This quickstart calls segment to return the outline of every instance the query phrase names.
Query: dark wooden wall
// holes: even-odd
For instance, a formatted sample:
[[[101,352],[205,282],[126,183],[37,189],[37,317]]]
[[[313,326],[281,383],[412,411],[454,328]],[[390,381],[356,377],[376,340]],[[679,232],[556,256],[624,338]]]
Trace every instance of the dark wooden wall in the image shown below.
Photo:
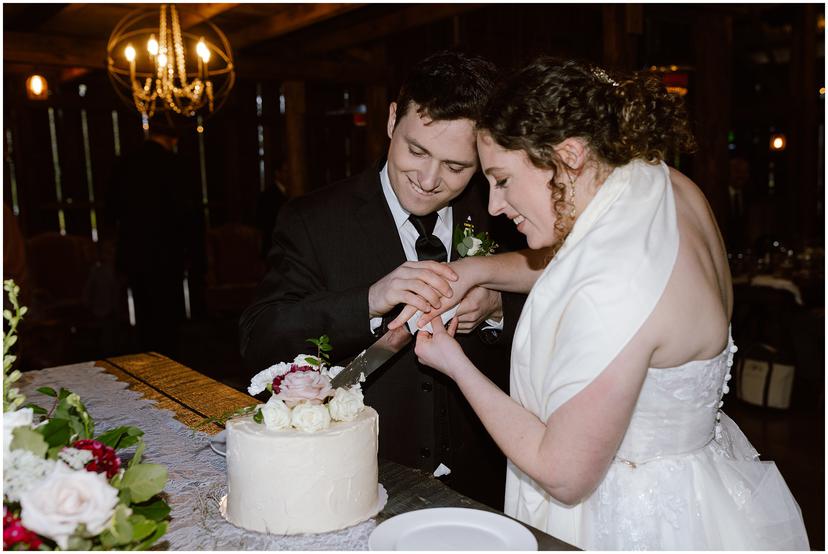
[[[748,10],[713,6],[650,4],[577,5],[495,4],[464,9],[457,15],[426,24],[407,27],[362,46],[365,57],[386,73],[370,79],[355,73],[353,83],[344,77],[297,80],[263,72],[259,79],[241,78],[224,108],[206,122],[203,137],[210,226],[231,222],[253,223],[260,186],[259,164],[264,161],[266,183],[270,183],[279,160],[286,159],[289,193],[296,196],[362,170],[382,153],[388,144],[385,129],[388,102],[393,99],[401,78],[415,62],[438,49],[456,47],[486,56],[503,68],[513,68],[541,53],[585,59],[622,70],[673,64],[689,67],[690,91],[686,99],[700,147],[697,155],[674,161],[703,188],[723,228],[728,230],[729,204],[727,193],[730,159],[737,154],[749,160],[756,197],[771,198],[772,208],[754,232],[780,235],[797,244],[820,240],[824,229],[823,184],[817,168],[824,158],[818,143],[824,120],[824,100],[815,92],[824,82],[818,67],[824,56],[817,46],[824,36],[814,32],[817,17],[825,11],[817,5],[779,6],[781,25],[790,19],[795,27],[791,43],[767,47],[789,46],[791,63],[748,64],[755,49],[756,15]],[[6,160],[4,164],[4,202],[11,204],[11,165],[15,173],[21,224],[26,237],[58,228],[58,209],[64,210],[67,234],[91,234],[85,157],[80,120],[81,109],[86,109],[95,202],[101,237],[106,239],[104,196],[114,158],[112,111],[118,112],[122,153],[134,148],[143,136],[136,111],[118,100],[102,72],[92,72],[54,88],[48,102],[28,101],[23,94],[23,75],[7,74],[4,86]],[[54,108],[63,195],[62,203],[56,197],[48,108]],[[201,168],[198,135],[192,131],[181,139],[180,154],[199,176]],[[788,135],[789,147],[784,153],[768,153],[767,142],[772,126]],[[259,156],[258,128],[261,124],[264,138],[264,154]],[[774,164],[774,187],[768,188],[768,164]],[[328,41],[348,40],[347,34],[330,33]],[[79,98],[78,84],[87,84],[87,97]],[[262,92],[261,116],[256,109],[257,89]],[[367,111],[362,118],[353,114],[361,104]],[[286,113],[280,113],[280,96],[284,98]],[[253,52],[260,60],[266,45]]]

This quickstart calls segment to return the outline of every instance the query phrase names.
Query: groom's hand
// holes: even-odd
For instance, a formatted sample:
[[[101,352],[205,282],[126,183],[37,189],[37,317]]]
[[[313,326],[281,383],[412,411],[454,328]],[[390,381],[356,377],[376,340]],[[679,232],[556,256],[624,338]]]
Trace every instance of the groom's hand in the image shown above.
[[[452,288],[449,282],[457,279],[456,273],[445,264],[433,261],[410,261],[403,264],[371,286],[368,293],[369,313],[370,317],[382,316],[401,303],[413,306],[425,313],[440,306],[442,297],[450,298],[453,294]]]
[[[458,319],[457,331],[462,334],[467,334],[471,332],[486,319],[499,320],[503,319],[502,297],[500,291],[495,291],[479,286],[474,286],[466,295],[460,303],[455,317]]]

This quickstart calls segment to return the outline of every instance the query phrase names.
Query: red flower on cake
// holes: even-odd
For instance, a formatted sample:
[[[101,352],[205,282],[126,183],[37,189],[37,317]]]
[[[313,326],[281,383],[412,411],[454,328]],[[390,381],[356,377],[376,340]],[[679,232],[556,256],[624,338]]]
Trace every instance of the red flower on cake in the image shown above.
[[[333,390],[330,385],[330,379],[311,366],[299,366],[294,364],[288,372],[274,379],[273,384],[273,394],[278,398],[286,403],[290,408],[302,401],[306,400],[316,404],[321,404],[326,397],[333,395]]]
[[[100,473],[105,472],[108,479],[117,474],[121,466],[121,462],[113,448],[104,444],[99,441],[90,439],[83,439],[75,442],[71,447],[81,450],[88,450],[92,452],[94,458],[84,466],[88,471]]]
[[[13,516],[4,505],[3,530],[3,544],[4,550],[10,550],[16,546],[20,549],[32,550],[36,550],[41,546],[42,542],[39,536],[22,525],[20,519]]]

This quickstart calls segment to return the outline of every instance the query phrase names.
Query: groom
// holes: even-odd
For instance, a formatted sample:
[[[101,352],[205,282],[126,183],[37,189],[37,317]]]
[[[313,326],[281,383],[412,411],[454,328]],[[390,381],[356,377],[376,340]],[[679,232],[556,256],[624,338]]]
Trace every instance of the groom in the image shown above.
[[[445,51],[421,61],[403,83],[397,101],[390,104],[387,130],[391,140],[387,157],[363,173],[291,201],[281,210],[268,259],[271,268],[259,288],[256,299],[239,320],[241,351],[249,370],[259,371],[309,348],[304,339],[329,334],[335,360],[354,356],[376,341],[404,302],[424,307],[438,299],[431,288],[446,288],[443,262],[459,258],[452,241],[453,229],[470,220],[476,232],[487,231],[502,245],[515,238],[496,234],[487,212],[487,183],[479,176],[474,123],[493,85],[495,69],[488,61]],[[466,495],[502,510],[506,461],[452,381],[418,362],[410,347],[363,382],[366,403],[380,413],[379,457],[432,473],[442,462],[452,473],[443,482]],[[460,342],[473,361],[500,387],[508,392],[510,340],[525,297],[476,287],[459,304]]]

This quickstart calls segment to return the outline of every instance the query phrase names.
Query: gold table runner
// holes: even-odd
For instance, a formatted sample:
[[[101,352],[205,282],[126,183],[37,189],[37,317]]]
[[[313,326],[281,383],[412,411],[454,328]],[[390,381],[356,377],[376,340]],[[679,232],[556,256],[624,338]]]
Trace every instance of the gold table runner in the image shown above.
[[[96,362],[96,365],[129,385],[130,389],[140,393],[146,398],[156,401],[158,407],[172,411],[177,419],[189,427],[194,428],[206,418],[219,416],[259,402],[254,398],[157,353],[146,353],[113,357]],[[223,427],[215,423],[200,427],[200,430],[212,435],[221,431]]]

